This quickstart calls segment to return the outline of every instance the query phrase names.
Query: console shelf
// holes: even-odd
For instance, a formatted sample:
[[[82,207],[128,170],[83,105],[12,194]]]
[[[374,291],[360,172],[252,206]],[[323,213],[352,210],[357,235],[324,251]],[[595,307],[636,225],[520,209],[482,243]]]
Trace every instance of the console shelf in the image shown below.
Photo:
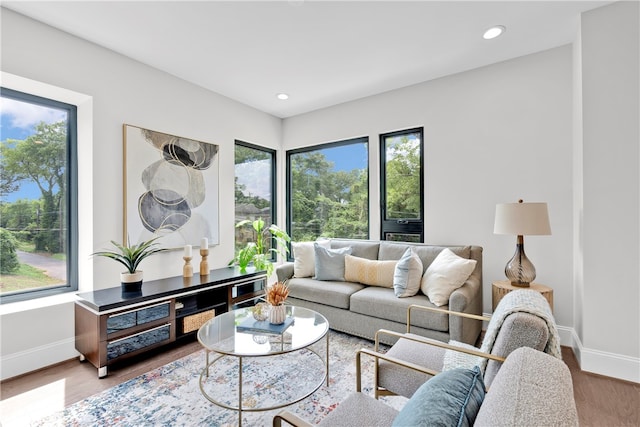
[[[208,276],[195,276],[190,278],[176,277],[151,281],[143,283],[141,292],[134,295],[123,293],[120,286],[92,292],[78,294],[79,299],[75,304],[75,347],[81,353],[80,360],[87,360],[96,367],[100,378],[107,376],[107,366],[114,363],[175,341],[179,339],[193,338],[201,325],[214,316],[244,305],[253,305],[254,301],[263,295],[266,284],[266,275],[264,271],[242,273],[235,267],[212,270]]]

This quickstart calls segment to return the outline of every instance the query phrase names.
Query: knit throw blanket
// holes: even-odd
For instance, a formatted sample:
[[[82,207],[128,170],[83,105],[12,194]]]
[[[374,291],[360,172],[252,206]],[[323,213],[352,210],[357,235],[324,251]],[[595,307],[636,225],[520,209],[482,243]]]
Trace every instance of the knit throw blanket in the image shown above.
[[[545,321],[547,325],[549,333],[549,338],[544,349],[544,352],[561,359],[560,341],[554,318],[549,305],[545,298],[538,292],[526,289],[522,289],[513,291],[504,296],[496,308],[489,323],[480,351],[490,354],[493,347],[499,331],[507,316],[513,313],[520,312],[526,312],[539,317]]]

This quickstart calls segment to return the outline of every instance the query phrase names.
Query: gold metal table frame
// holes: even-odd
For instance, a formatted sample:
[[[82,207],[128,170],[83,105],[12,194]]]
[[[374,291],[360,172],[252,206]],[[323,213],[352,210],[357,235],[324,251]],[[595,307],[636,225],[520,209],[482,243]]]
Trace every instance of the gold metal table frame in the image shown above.
[[[198,339],[205,349],[206,357],[205,366],[201,372],[199,380],[200,391],[205,398],[220,407],[238,412],[238,425],[242,427],[242,412],[258,412],[279,409],[300,402],[317,391],[325,381],[329,386],[329,337],[328,333],[329,325],[327,319],[320,314],[312,310],[300,307],[287,306],[287,316],[294,316],[294,323],[286,330],[280,334],[261,332],[237,331],[237,325],[247,316],[251,316],[250,310],[246,308],[235,310],[215,317],[204,324],[198,332]],[[286,401],[271,406],[243,408],[243,365],[246,359],[252,359],[264,357],[273,357],[308,349],[322,364],[325,370],[319,382],[310,388],[307,392]],[[220,401],[211,396],[205,389],[205,383],[209,375],[210,369],[215,367],[216,363],[226,357],[236,357],[238,361],[238,406],[233,406]],[[258,352],[251,348],[244,348],[238,344],[237,334],[250,335],[265,337],[269,343],[271,348],[267,351]],[[324,361],[320,352],[312,347],[325,337],[325,350]],[[275,337],[279,336],[280,340],[269,340],[268,336]],[[210,361],[210,356],[212,352],[217,354],[214,359]],[[289,340],[284,339],[289,336]]]

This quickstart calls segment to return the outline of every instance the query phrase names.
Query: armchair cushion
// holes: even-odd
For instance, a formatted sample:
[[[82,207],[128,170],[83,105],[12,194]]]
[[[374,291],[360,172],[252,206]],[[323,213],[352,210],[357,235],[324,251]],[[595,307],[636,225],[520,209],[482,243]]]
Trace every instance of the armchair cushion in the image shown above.
[[[485,390],[480,369],[476,366],[473,370],[460,368],[444,372],[437,375],[422,385],[405,405],[393,422],[393,426],[401,427],[414,426],[472,426],[482,404],[485,394]]]

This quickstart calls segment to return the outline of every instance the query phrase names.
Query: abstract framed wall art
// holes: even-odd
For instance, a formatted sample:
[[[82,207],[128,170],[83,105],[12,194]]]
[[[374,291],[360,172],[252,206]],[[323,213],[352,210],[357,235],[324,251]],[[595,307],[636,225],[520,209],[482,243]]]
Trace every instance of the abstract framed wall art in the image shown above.
[[[166,248],[178,248],[188,244],[199,247],[203,237],[207,238],[209,243],[214,245],[219,243],[218,225],[219,221],[219,145],[177,136],[124,124],[123,128],[124,178],[124,241],[130,240],[132,244],[157,236],[161,245]]]

